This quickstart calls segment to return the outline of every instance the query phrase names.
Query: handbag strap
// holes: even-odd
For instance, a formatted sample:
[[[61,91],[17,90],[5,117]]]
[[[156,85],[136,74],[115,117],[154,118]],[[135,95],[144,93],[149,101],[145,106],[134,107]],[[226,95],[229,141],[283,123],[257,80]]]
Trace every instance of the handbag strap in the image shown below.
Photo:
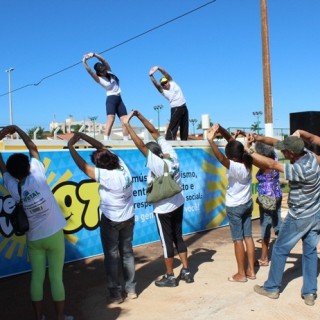
[[[169,171],[168,165],[164,159],[164,173],[168,173]]]
[[[18,185],[18,190],[19,196],[20,198],[19,203],[22,203],[21,190],[21,183],[19,180]]]

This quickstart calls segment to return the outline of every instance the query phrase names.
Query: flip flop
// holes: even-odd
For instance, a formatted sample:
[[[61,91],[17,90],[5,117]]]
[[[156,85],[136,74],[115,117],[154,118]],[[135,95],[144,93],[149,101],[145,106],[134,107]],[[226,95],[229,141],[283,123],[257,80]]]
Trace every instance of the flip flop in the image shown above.
[[[260,259],[257,259],[254,264],[256,266],[269,266],[269,261],[265,261]]]
[[[234,276],[230,276],[229,278],[228,276],[228,281],[233,282],[242,282],[243,283],[248,281],[247,278],[241,279],[236,279],[232,277]]]
[[[246,275],[247,279],[254,280],[256,279],[256,276],[254,275],[252,276]]]

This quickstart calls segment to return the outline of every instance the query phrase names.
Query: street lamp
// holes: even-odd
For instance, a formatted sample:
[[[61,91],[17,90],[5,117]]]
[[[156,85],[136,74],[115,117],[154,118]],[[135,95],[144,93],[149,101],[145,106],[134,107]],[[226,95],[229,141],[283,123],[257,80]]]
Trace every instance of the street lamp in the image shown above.
[[[9,104],[9,109],[10,125],[14,124],[13,123],[12,107],[12,103],[11,86],[11,72],[14,71],[14,68],[10,68],[4,71],[8,73],[8,88]]]
[[[163,107],[163,105],[157,105],[153,107],[155,111],[159,112],[158,113],[158,131],[160,134],[160,111]]]
[[[189,123],[190,121],[193,127],[193,135],[195,135],[195,124],[198,120],[194,118],[193,118],[189,120]]]
[[[99,116],[93,116],[88,118],[90,119],[88,120],[92,121],[93,125],[93,136],[95,139],[95,122],[98,117]]]
[[[257,116],[257,132],[259,135],[259,128],[260,130],[259,124],[260,126],[260,119],[259,121],[260,116],[264,113],[261,111],[255,111],[257,112],[252,112],[252,113],[256,118]]]

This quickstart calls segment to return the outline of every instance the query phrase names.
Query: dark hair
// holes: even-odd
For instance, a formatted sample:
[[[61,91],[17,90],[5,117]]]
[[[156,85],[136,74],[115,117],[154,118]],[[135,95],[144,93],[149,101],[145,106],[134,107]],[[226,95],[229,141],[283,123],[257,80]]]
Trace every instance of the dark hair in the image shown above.
[[[244,163],[244,164],[247,169],[251,169],[253,163],[253,159],[246,151],[245,153],[244,147],[242,143],[236,140],[232,140],[227,143],[227,144],[225,148],[225,153],[227,158],[234,161]]]
[[[152,141],[145,144],[145,146],[154,154],[160,157],[161,158],[163,158],[163,153],[161,148],[158,143]]]
[[[271,146],[261,142],[257,141],[254,146],[257,153],[272,159],[274,159],[276,158],[276,154],[274,148]]]
[[[110,170],[120,168],[120,161],[118,156],[107,149],[101,148],[102,149],[98,149],[91,154],[91,161],[95,164],[97,168],[100,168]]]
[[[8,159],[6,163],[6,167],[9,173],[15,178],[19,180],[21,180],[28,176],[30,172],[30,165],[29,158],[27,155],[20,153],[15,153],[17,154],[12,154]]]
[[[94,69],[98,75],[98,73],[100,73],[104,72],[106,69],[106,68],[102,63],[98,62],[94,64]]]

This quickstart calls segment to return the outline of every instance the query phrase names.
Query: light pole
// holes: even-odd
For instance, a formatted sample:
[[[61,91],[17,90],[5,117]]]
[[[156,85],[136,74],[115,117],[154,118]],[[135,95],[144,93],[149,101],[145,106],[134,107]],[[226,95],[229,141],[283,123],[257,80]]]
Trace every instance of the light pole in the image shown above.
[[[11,85],[11,72],[14,71],[14,68],[10,68],[4,71],[8,73],[8,88],[9,104],[9,115],[10,120],[9,122],[11,126],[13,123],[12,106],[12,102]]]
[[[158,131],[160,134],[160,111],[163,107],[163,105],[157,105],[153,107],[155,111],[159,112],[158,113]]]
[[[95,139],[95,122],[98,117],[99,116],[93,116],[88,118],[90,119],[88,120],[92,121],[93,125],[93,136]]]
[[[193,127],[193,135],[195,135],[195,124],[198,120],[194,118],[193,118],[189,120],[189,123],[190,121]]]
[[[259,124],[260,126],[260,119],[259,121],[260,116],[264,113],[261,111],[255,111],[257,112],[252,112],[252,113],[256,118],[257,116],[257,132],[259,135],[259,128],[260,130]]]

